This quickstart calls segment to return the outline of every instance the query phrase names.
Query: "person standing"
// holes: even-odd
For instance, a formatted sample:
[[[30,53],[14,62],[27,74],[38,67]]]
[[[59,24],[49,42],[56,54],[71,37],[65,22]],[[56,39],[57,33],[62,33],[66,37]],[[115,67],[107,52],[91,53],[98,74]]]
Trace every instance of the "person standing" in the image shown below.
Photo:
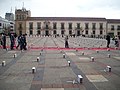
[[[120,50],[120,36],[118,36],[118,47]]]
[[[65,48],[69,48],[68,40],[68,36],[66,36],[65,41]]]
[[[4,34],[2,34],[2,43],[3,49],[6,49],[6,35]]]
[[[109,48],[110,42],[110,35],[108,35],[106,36],[107,44],[107,48]]]

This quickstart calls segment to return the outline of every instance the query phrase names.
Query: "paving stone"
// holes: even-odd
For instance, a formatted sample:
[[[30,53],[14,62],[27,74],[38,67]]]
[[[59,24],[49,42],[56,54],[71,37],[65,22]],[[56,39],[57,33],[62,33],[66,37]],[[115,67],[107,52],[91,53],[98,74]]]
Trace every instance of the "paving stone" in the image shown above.
[[[74,56],[76,54],[74,53],[69,53],[71,52],[68,53],[67,51],[66,55],[70,56]]]
[[[64,88],[41,88],[41,90],[64,90]]]
[[[90,82],[104,82],[109,81],[102,75],[86,75],[86,76]]]
[[[120,62],[119,64],[120,56],[120,50],[110,50],[108,53],[106,46],[106,40],[104,39],[87,38],[79,37],[74,38],[70,37],[69,40],[69,44],[70,48],[65,49],[64,46],[64,38],[60,37],[55,38],[53,37],[27,37],[27,41],[29,46],[31,46],[31,50],[30,48],[26,51],[21,52],[20,50],[12,50],[11,52],[10,48],[8,51],[0,49],[0,62],[5,61],[6,61],[6,66],[4,67],[3,68],[0,64],[0,90],[108,90],[106,89],[112,90],[116,90],[120,88],[119,81],[120,83],[119,76],[120,78],[119,72],[120,74]],[[73,80],[78,81],[76,80],[78,74],[82,74],[83,78],[83,83],[81,84],[77,84],[79,83],[73,84],[72,82]],[[111,73],[107,72],[104,72],[106,65],[110,65],[112,67],[112,71]],[[36,67],[37,72],[33,74],[32,73],[31,69],[32,67]],[[96,59],[95,62],[91,62],[91,61],[90,57],[94,57]],[[67,60],[71,61],[71,65],[69,68]],[[13,59],[13,55],[16,53],[18,57]],[[38,56],[41,59],[38,63],[36,60]],[[63,58],[62,54],[66,54],[68,56],[65,58]],[[110,58],[106,57],[109,53],[112,57]],[[82,52],[86,53],[84,54],[86,55],[81,55]],[[114,46],[111,42],[111,45],[114,49]],[[99,53],[96,53],[96,50],[99,50]],[[6,45],[10,45],[8,41]],[[76,49],[78,49],[78,52],[76,52]],[[43,51],[40,50],[43,49]],[[41,51],[41,56],[40,54]]]

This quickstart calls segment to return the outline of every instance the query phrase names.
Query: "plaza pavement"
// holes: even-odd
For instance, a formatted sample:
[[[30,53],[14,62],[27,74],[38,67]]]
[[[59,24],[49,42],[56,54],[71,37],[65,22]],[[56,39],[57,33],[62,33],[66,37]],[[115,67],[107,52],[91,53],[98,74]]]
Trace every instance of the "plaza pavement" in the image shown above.
[[[111,47],[109,52],[107,47],[106,46],[106,40],[102,39],[97,39],[80,37],[72,38],[74,37],[69,37],[69,44],[70,48],[65,50],[64,45],[64,38],[60,37],[55,38],[53,37],[27,37],[28,46],[28,50],[26,51],[14,50],[10,50],[9,48],[9,44],[10,42],[8,38],[7,41],[7,45],[8,49],[7,51],[2,49],[1,47],[0,52],[0,90],[120,90],[120,50],[116,49],[113,42],[112,41],[110,45]],[[83,79],[83,80],[82,84],[77,81],[77,77],[78,75],[82,75]],[[107,65],[111,66],[111,72],[107,71],[106,67],[109,66]],[[32,67],[36,67],[36,72],[32,74]],[[2,66],[2,61],[6,62],[6,66]],[[37,61],[37,57],[39,57],[41,61],[37,62]],[[91,60],[91,57],[94,57],[94,61]],[[18,55],[14,59],[14,54]],[[70,61],[70,66],[68,65],[68,61]],[[65,58],[63,58],[63,54],[65,54]],[[109,53],[110,57],[107,57]]]

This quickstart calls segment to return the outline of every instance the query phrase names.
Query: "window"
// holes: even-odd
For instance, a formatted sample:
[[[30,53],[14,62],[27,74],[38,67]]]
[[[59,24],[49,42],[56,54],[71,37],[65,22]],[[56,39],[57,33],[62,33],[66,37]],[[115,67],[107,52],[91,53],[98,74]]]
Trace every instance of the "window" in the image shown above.
[[[86,34],[88,34],[88,30],[86,30]]]
[[[3,29],[4,27],[4,22],[3,24]]]
[[[20,29],[19,34],[20,35],[22,35],[22,31]]]
[[[57,34],[56,29],[55,31],[54,29],[53,34]]]
[[[13,28],[13,26],[9,26],[12,28]]]
[[[117,30],[120,30],[120,25],[118,25],[117,28]]]
[[[85,23],[85,29],[89,29],[89,23]]]
[[[30,35],[34,34],[33,33],[32,29],[31,31],[30,29]]]
[[[53,23],[53,29],[57,29],[57,23]]]
[[[92,29],[94,29],[95,31],[96,27],[96,23],[92,23]]]
[[[37,29],[41,29],[41,23],[39,22],[37,22]]]
[[[22,27],[22,23],[19,24],[19,28],[21,31]]]
[[[47,23],[45,28],[48,29],[49,29],[48,25]]]
[[[33,22],[30,22],[29,25],[29,29],[33,29]]]
[[[15,24],[12,22],[10,22],[10,24]]]
[[[103,29],[103,23],[100,23],[100,30]]]
[[[19,16],[17,15],[16,15],[16,16],[17,21]]]
[[[120,32],[118,32],[117,35],[120,35]]]
[[[104,34],[103,33],[102,29],[100,32],[100,35]]]
[[[95,34],[95,31],[93,31],[93,34]]]
[[[77,36],[80,36],[80,30],[77,30]]]
[[[72,23],[69,23],[69,29],[72,29]]]
[[[61,32],[62,36],[64,33],[63,29]]]
[[[70,29],[69,34],[70,35],[72,35],[72,31]]]
[[[23,16],[19,15],[20,20],[23,18],[21,17]]]
[[[1,22],[0,25],[1,26],[2,26]]]
[[[64,23],[61,23],[61,29],[66,29],[64,27]]]
[[[24,15],[22,15],[22,21],[24,19]]]
[[[41,34],[40,30],[38,30],[37,33],[39,36]]]
[[[77,23],[77,29],[80,29],[80,23]]]
[[[111,25],[111,30],[114,30],[114,25]]]

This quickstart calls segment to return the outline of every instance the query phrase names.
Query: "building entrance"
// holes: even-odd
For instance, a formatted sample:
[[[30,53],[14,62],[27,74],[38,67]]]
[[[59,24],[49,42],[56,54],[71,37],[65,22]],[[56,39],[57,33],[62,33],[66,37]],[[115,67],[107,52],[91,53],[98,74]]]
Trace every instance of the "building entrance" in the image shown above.
[[[49,36],[49,31],[47,29],[45,32],[45,36]]]
[[[77,31],[77,36],[80,36],[80,31]]]

